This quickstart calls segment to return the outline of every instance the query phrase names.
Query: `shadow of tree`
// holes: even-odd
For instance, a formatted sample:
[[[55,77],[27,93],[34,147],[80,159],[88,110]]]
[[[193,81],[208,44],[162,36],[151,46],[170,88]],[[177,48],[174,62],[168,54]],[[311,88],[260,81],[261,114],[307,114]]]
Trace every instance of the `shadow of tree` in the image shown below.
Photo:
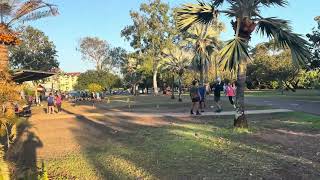
[[[212,178],[221,179],[237,177],[249,177],[252,179],[263,177],[282,178],[302,177],[312,178],[317,177],[319,173],[318,166],[313,166],[303,160],[299,161],[298,157],[279,151],[263,144],[265,142],[254,143],[254,141],[245,141],[250,135],[234,132],[231,127],[232,123],[230,120],[230,126],[226,121],[213,122],[209,122],[199,119],[185,119],[168,117],[160,118],[150,118],[118,117],[102,117],[90,118],[80,115],[73,114],[72,112],[65,110],[68,113],[75,115],[81,128],[71,130],[75,135],[76,139],[81,147],[83,154],[88,162],[93,166],[98,175],[101,179],[133,179],[137,178],[148,179],[195,179]],[[100,136],[91,139],[91,143],[84,145],[83,134],[90,135],[85,129],[89,129],[89,127],[101,132]],[[295,166],[302,166],[301,170],[292,171]],[[283,161],[277,164],[273,164],[279,160]],[[197,125],[202,127],[193,127]],[[306,174],[301,173],[304,170]],[[188,127],[191,123],[192,127]],[[98,147],[95,143],[99,143]]]

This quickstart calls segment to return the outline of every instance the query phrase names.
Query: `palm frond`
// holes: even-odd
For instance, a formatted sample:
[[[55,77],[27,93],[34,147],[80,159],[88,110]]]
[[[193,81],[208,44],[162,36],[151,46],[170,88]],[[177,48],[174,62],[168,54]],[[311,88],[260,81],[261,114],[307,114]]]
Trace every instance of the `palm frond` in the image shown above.
[[[217,7],[222,5],[225,1],[226,0],[213,0],[213,5]]]
[[[308,49],[308,42],[304,39],[299,34],[293,33],[289,25],[288,26],[288,21],[272,18],[266,18],[264,19],[260,19],[257,31],[261,31],[262,35],[267,35],[267,37],[274,39],[275,43],[276,46],[282,48],[289,48],[291,51],[293,63],[296,65],[305,66],[310,60],[311,55]]]
[[[209,4],[199,1],[199,3],[197,4],[186,4],[181,7],[183,8],[178,8],[176,12],[177,18],[177,22],[178,28],[182,31],[186,31],[193,25],[198,23],[205,24],[210,24],[217,19],[218,13],[218,12],[213,4]]]
[[[19,20],[23,22],[34,20],[49,16],[54,16],[58,14],[58,10],[56,6],[52,4],[47,3],[42,0],[29,0],[18,6],[20,7],[14,11],[16,12],[13,12],[13,19],[7,24],[11,24],[11,23]]]
[[[228,70],[233,70],[237,69],[237,66],[240,62],[249,60],[250,59],[249,50],[248,51],[249,47],[243,40],[239,38],[235,38],[227,42],[227,43],[224,48],[221,49],[219,53],[220,58],[221,56],[220,64],[225,70],[230,69]]]
[[[55,14],[54,11],[50,10],[46,10],[48,11],[39,11],[31,13],[21,18],[20,21],[24,23],[28,21],[36,20],[39,19],[47,17],[52,16]]]
[[[288,1],[286,0],[260,0],[260,3],[264,5],[265,6],[269,7],[270,6],[279,6],[283,7],[287,5],[288,5]]]

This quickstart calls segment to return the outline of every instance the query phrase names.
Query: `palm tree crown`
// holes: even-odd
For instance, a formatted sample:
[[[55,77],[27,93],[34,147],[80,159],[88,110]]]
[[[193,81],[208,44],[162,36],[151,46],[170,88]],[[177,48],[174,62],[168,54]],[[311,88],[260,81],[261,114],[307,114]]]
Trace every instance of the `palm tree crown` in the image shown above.
[[[299,34],[293,33],[288,21],[273,17],[265,18],[260,14],[260,7],[280,6],[284,7],[288,4],[287,0],[214,0],[210,3],[206,3],[199,1],[199,4],[187,4],[185,5],[177,11],[178,23],[179,28],[183,31],[185,31],[190,28],[193,24],[201,23],[202,24],[212,24],[217,21],[218,15],[223,14],[235,19],[231,22],[235,33],[235,37],[227,43],[227,45],[221,50],[220,54],[222,58],[222,63],[225,68],[236,69],[238,64],[242,61],[246,61],[249,57],[248,42],[251,38],[251,34],[255,31],[267,36],[275,41],[277,46],[283,48],[289,48],[292,53],[292,59],[295,64],[300,65],[304,65],[310,60],[310,55],[307,46],[307,41],[303,39]],[[224,10],[219,9],[225,2],[230,6]]]

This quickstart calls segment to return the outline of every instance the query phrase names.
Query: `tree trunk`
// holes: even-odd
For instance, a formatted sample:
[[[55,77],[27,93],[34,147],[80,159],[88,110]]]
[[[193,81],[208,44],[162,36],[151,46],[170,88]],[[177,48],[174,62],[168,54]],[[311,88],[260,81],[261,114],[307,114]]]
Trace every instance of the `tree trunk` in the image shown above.
[[[175,99],[174,88],[174,82],[175,78],[173,74],[172,79],[173,82],[172,83],[172,89],[171,87],[172,91],[171,89],[172,92],[171,99]]]
[[[217,61],[217,57],[215,57],[214,60],[214,64],[215,68],[214,66],[215,70],[215,80],[217,80],[218,76],[218,70]]]
[[[181,99],[182,91],[182,85],[181,76],[179,76],[179,102],[182,102],[182,97]]]
[[[248,127],[248,123],[246,118],[245,111],[244,92],[245,88],[247,65],[245,62],[241,62],[238,66],[237,86],[236,103],[237,108],[237,112],[235,116],[234,122],[234,126],[238,128],[246,128]]]
[[[8,47],[6,45],[2,44],[0,44],[0,71],[4,71],[8,69],[9,59],[8,51]]]
[[[157,74],[158,72],[157,68],[154,68],[153,75],[153,83],[154,95],[157,96],[158,94],[157,78]]]
[[[200,86],[203,86],[204,84],[204,65],[203,61],[204,61],[203,57],[201,57],[200,64]]]
[[[4,125],[5,127],[6,132],[7,144],[7,149],[10,149],[10,134],[8,126],[9,125],[5,123]]]

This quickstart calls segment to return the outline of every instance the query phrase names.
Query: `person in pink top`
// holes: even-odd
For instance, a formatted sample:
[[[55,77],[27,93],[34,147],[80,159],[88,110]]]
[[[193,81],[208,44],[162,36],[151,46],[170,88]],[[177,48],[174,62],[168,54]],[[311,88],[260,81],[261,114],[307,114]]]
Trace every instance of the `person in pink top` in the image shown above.
[[[56,95],[55,102],[56,102],[57,110],[58,113],[61,112],[62,108],[61,109],[62,105],[62,99],[61,95]]]
[[[236,92],[236,88],[234,84],[232,84],[229,82],[226,88],[226,94],[228,97],[231,104],[231,106],[232,104],[235,109],[236,107],[236,106],[234,102],[233,97],[235,97]]]

